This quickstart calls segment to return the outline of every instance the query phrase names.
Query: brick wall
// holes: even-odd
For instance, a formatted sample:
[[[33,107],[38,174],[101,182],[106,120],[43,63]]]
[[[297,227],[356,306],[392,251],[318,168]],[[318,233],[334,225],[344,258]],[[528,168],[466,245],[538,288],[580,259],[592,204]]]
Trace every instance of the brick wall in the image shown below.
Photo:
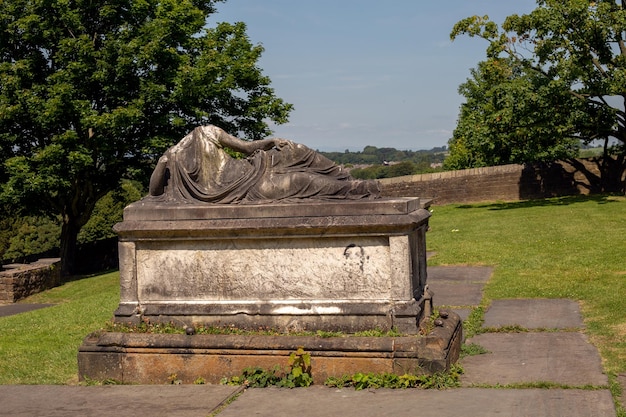
[[[617,188],[623,191],[624,179],[623,162],[611,159],[607,161],[607,167],[613,174],[613,183],[607,184],[607,176],[600,176],[602,162],[602,158],[589,158],[567,161],[561,161],[549,164],[525,165],[508,165],[399,177],[380,180],[383,197],[414,196],[433,198],[434,204],[464,203],[488,201],[512,201],[600,192],[608,188]]]
[[[60,268],[60,258],[49,258],[47,259],[41,259],[31,264],[11,265],[4,266],[7,270],[0,271],[0,304],[11,303],[15,302],[28,296],[56,286],[60,285],[61,281]]]

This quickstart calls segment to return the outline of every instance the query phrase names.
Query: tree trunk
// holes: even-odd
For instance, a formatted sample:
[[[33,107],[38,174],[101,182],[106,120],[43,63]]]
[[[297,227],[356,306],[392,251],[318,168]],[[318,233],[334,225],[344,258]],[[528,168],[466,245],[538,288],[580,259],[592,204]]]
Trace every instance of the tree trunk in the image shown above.
[[[72,216],[66,214],[63,218],[63,222],[62,226],[60,244],[61,270],[62,276],[68,276],[74,274],[76,270],[77,236],[81,228],[77,219]]]

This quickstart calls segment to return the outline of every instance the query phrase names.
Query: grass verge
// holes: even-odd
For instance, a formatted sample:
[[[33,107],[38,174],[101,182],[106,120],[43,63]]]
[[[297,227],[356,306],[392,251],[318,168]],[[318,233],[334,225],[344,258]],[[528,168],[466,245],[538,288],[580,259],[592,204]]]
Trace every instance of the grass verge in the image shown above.
[[[626,201],[624,197],[602,196],[580,196],[512,203],[496,203],[434,207],[427,238],[429,249],[437,254],[429,260],[429,265],[469,264],[495,266],[492,278],[485,287],[485,304],[493,299],[510,298],[568,298],[580,301],[588,335],[600,351],[605,369],[610,374],[626,373],[626,265],[624,261],[626,226]]]
[[[101,328],[111,318],[119,300],[119,273],[110,273],[89,278],[69,282],[61,286],[28,298],[23,302],[36,303],[52,303],[57,305],[51,307],[7,317],[0,318],[0,384],[69,384],[78,382],[77,353],[82,340],[90,333]]]

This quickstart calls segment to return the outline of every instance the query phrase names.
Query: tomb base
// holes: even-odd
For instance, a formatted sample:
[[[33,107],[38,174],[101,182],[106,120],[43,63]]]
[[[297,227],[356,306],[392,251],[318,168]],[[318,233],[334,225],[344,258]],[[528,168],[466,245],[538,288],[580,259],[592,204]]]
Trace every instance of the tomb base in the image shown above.
[[[340,331],[350,333],[369,329],[396,330],[404,334],[416,334],[425,309],[426,267],[425,235],[430,214],[418,197],[364,201],[312,202],[288,204],[226,205],[153,203],[147,198],[126,208],[123,221],[114,227],[119,235],[121,298],[114,320],[121,323],[165,322],[181,326],[225,326],[246,329],[270,328],[285,332],[309,330]]]
[[[78,359],[80,380],[113,380],[121,383],[156,384],[172,383],[172,377],[181,383],[190,384],[200,380],[212,384],[218,384],[222,379],[241,375],[244,368],[255,367],[270,370],[278,366],[282,369],[288,368],[289,355],[302,347],[311,357],[311,375],[315,384],[321,385],[328,377],[340,377],[362,372],[424,375],[446,371],[458,360],[462,334],[461,319],[451,311],[446,318],[426,335],[391,337],[374,337],[346,336],[342,337],[209,335],[113,333],[96,334],[87,337],[79,350]]]
[[[218,383],[221,378],[240,375],[245,367],[287,367],[290,354],[301,347],[310,354],[313,380],[319,384],[331,376],[339,377],[360,372],[424,374],[445,371],[458,359],[462,334],[461,319],[454,313],[443,315],[434,325],[431,321],[432,301],[426,285],[427,278],[425,237],[429,218],[428,203],[414,197],[366,201],[310,202],[295,204],[230,205],[184,204],[159,204],[145,199],[126,208],[123,222],[115,226],[119,239],[121,296],[114,318],[117,323],[166,323],[186,328],[211,326],[255,330],[273,329],[286,334],[278,336],[248,335],[105,333],[87,336],[79,350],[79,378],[95,380],[115,380],[126,383],[167,383],[174,373],[182,383],[192,383],[200,378],[209,383]],[[331,331],[344,333],[342,337],[293,336],[293,331]],[[365,337],[354,334],[373,329],[397,332],[403,336]]]

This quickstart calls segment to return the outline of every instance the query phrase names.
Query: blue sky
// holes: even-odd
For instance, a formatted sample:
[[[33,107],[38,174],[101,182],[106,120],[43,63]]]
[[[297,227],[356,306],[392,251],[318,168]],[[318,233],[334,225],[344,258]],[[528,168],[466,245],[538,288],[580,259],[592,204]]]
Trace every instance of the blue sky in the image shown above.
[[[247,23],[247,34],[253,43],[263,45],[265,51],[258,65],[271,80],[277,96],[294,105],[288,124],[273,126],[275,136],[290,139],[322,151],[362,150],[365,145],[417,150],[446,145],[456,125],[459,109],[463,99],[457,92],[458,88],[470,75],[469,71],[485,58],[486,42],[481,39],[465,37],[450,42],[449,34],[455,22],[472,15],[486,15],[499,24],[507,15],[528,13],[536,7],[535,0],[390,0],[386,2],[367,0],[229,0],[217,5],[218,13],[212,16],[209,24],[219,21]]]

